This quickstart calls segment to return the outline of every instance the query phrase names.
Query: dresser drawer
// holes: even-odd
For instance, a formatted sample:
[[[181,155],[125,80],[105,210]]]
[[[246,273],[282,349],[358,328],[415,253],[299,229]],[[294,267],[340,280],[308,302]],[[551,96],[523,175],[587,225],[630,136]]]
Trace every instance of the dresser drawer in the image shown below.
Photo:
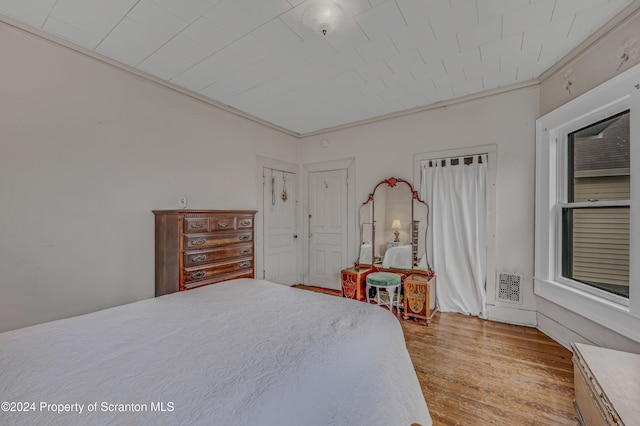
[[[222,262],[217,262],[214,264],[210,264],[194,267],[185,268],[183,271],[183,277],[185,285],[190,282],[209,279],[217,275],[240,271],[248,271],[253,272],[253,257],[246,257]]]
[[[253,217],[251,216],[239,216],[237,219],[237,228],[240,229],[248,229],[253,228]]]
[[[210,279],[185,283],[183,288],[180,290],[187,290],[196,288],[229,280],[241,278],[253,278],[253,270],[245,271],[247,270],[241,270],[232,272],[215,276]]]
[[[184,233],[186,234],[201,233],[209,231],[209,217],[185,217],[183,221]]]
[[[212,215],[214,216],[194,217],[184,217],[184,233],[189,234],[209,232],[242,230],[243,229],[253,229],[253,217],[249,216],[221,215]]]
[[[187,267],[209,263],[219,260],[237,257],[244,257],[253,255],[253,243],[241,243],[228,246],[208,249],[189,251],[184,253],[184,266]]]
[[[236,229],[236,217],[231,215],[227,216],[215,216],[211,217],[211,231],[228,231]]]
[[[253,231],[238,231],[236,232],[221,232],[205,234],[193,234],[184,236],[184,246],[186,250],[191,250],[195,249],[208,248],[229,244],[241,242],[248,242],[253,241]]]

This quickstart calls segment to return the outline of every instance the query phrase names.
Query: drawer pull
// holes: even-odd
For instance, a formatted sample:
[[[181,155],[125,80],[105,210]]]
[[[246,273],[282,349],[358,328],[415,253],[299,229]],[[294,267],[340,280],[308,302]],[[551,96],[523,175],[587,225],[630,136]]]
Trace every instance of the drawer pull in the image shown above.
[[[219,222],[218,225],[220,227],[228,227],[229,225],[229,223],[227,222]]]
[[[243,269],[248,268],[252,265],[251,264],[250,262],[243,262],[238,265],[240,269]]]
[[[241,222],[240,221],[240,226],[249,226],[251,225],[251,221],[249,220],[245,220]]]
[[[250,254],[251,253],[251,249],[248,248],[240,250],[239,254],[243,255],[247,254]]]
[[[203,271],[199,271],[197,272],[191,273],[190,276],[192,279],[196,279],[203,278],[206,274],[207,273]]]
[[[192,262],[199,262],[203,261],[207,259],[207,256],[203,254],[199,255],[197,255],[191,258]]]
[[[206,243],[206,239],[202,238],[198,238],[200,239],[193,240],[192,243],[192,244],[197,246],[198,245],[202,245]]]
[[[190,227],[193,229],[202,229],[204,226],[204,224],[202,223],[192,223]]]
[[[249,234],[239,235],[239,240],[244,241],[251,239],[251,235]]]

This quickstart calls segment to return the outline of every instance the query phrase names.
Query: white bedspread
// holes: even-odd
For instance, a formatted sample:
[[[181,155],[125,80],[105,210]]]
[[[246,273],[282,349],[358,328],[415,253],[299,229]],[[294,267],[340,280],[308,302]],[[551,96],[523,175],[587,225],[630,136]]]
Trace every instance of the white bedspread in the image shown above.
[[[412,269],[412,245],[403,245],[405,246],[391,247],[385,252],[385,255],[383,261],[383,267],[386,268]]]
[[[142,301],[64,320],[56,321],[0,334],[0,400],[14,403],[12,408],[35,408],[28,412],[0,411],[0,424],[42,424],[65,425],[79,424],[256,425],[409,425],[414,422],[430,426],[431,420],[397,320],[389,311],[364,303],[287,287],[259,280],[241,279]],[[42,404],[69,404],[66,408],[75,412],[53,413],[55,407]]]
[[[359,260],[358,258],[359,263],[368,264],[372,264],[372,258],[371,260],[372,252],[372,248],[371,244],[365,243],[360,246],[360,255]],[[378,257],[380,256],[379,252],[376,250],[375,256]]]

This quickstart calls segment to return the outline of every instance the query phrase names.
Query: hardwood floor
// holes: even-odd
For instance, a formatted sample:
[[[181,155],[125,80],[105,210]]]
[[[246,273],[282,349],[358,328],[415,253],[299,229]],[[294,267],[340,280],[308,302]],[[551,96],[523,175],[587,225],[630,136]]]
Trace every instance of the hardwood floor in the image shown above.
[[[572,403],[574,396],[573,380],[572,353],[536,329],[494,322],[452,313],[437,313],[429,326],[411,321],[401,321],[407,346],[419,379],[434,425],[509,425],[576,425],[575,412]]]

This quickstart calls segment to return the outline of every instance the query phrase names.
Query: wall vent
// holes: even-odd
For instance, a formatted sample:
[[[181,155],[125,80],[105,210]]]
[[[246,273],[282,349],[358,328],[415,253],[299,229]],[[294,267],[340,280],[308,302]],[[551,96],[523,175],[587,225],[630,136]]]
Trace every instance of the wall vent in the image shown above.
[[[521,288],[521,284],[523,280],[523,275],[514,274],[512,273],[502,272],[498,274],[497,299],[499,300],[514,303],[522,303]]]

